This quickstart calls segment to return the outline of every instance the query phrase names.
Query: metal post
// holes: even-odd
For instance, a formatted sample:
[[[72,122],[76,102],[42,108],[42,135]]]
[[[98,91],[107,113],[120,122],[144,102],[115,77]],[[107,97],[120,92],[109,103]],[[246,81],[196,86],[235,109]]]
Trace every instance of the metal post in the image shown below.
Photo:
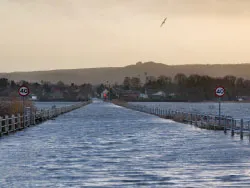
[[[250,139],[250,121],[248,121],[248,125],[249,137]]]
[[[242,118],[240,121],[240,138],[243,139],[243,130],[244,122]]]
[[[231,119],[231,135],[234,136],[234,119]]]
[[[221,99],[219,97],[219,127],[221,124]],[[224,129],[225,131],[225,128]]]
[[[22,101],[23,111],[23,129],[25,126],[25,104],[24,97],[22,97]]]
[[[248,130],[249,132],[248,131],[249,140],[250,142],[250,122],[248,120]]]

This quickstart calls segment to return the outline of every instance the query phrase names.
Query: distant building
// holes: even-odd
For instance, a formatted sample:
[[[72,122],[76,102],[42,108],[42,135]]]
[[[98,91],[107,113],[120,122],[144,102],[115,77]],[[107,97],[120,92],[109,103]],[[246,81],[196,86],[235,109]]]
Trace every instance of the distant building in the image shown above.
[[[36,95],[32,95],[31,98],[31,100],[35,101],[38,100],[37,96]]]
[[[140,96],[140,92],[136,91],[128,90],[124,90],[124,91],[120,93],[119,98],[125,100],[137,100]]]
[[[143,93],[140,93],[139,98],[144,99],[148,99],[149,98],[147,94]]]
[[[171,97],[175,97],[177,95],[174,93],[170,93],[169,96]]]
[[[166,95],[166,93],[162,91],[159,91],[151,95],[156,96],[160,96],[165,97]]]
[[[140,98],[140,94],[142,94],[138,91],[130,90],[125,90],[121,88],[112,88],[112,91],[117,98],[125,100],[136,100]]]
[[[164,99],[166,97],[166,93],[162,91],[158,91],[158,92],[152,94],[151,97],[153,99]]]
[[[250,101],[250,96],[236,96],[236,99],[239,101]]]

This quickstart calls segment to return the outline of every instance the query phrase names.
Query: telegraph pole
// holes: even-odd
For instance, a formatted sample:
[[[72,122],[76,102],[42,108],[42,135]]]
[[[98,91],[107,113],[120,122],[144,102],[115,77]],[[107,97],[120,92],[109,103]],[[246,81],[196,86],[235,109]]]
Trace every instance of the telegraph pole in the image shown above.
[[[145,95],[147,95],[147,91],[146,87],[147,81],[147,72],[143,73],[145,74]]]

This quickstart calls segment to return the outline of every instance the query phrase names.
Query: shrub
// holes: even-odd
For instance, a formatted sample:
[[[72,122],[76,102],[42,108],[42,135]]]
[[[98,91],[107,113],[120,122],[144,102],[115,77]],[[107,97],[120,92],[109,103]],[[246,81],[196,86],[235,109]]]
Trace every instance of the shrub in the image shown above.
[[[22,114],[23,112],[23,106],[22,108],[23,101],[19,100],[16,98],[3,98],[1,99],[0,100],[0,116],[4,117],[5,115],[9,115],[9,116],[14,114],[15,115],[19,113]],[[26,107],[30,107],[32,110],[32,111],[36,110],[36,109],[32,101],[26,100],[24,103]]]

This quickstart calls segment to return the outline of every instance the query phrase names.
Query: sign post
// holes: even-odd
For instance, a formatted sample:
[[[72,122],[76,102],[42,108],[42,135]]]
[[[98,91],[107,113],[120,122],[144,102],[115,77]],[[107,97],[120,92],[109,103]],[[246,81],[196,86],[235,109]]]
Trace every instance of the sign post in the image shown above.
[[[23,115],[23,125],[25,128],[25,103],[24,100],[25,102],[25,97],[29,95],[30,92],[28,87],[23,85],[18,89],[19,96],[20,95],[22,97],[22,101]]]
[[[219,127],[221,124],[221,98],[224,96],[225,92],[225,88],[221,86],[217,86],[219,87],[216,87],[215,91],[215,95],[220,99],[218,99],[219,101]],[[224,132],[226,132],[226,126],[224,126]]]

